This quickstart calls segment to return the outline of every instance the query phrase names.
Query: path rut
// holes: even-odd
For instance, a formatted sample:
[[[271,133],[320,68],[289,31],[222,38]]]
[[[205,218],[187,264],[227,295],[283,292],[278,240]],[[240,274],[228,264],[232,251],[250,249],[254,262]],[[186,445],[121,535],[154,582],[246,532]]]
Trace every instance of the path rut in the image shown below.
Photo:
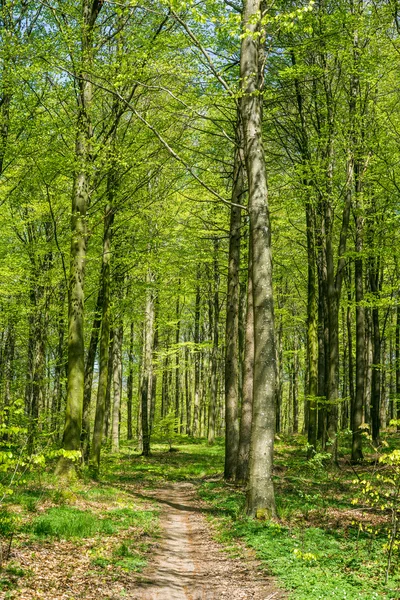
[[[138,594],[133,600],[225,600],[276,600],[286,597],[284,593],[274,587],[273,582],[262,573],[254,560],[241,558],[230,558],[220,545],[212,539],[209,526],[196,499],[194,485],[177,482],[146,494],[157,500],[161,507],[161,516],[162,534],[160,544],[156,547],[152,565],[138,583]]]

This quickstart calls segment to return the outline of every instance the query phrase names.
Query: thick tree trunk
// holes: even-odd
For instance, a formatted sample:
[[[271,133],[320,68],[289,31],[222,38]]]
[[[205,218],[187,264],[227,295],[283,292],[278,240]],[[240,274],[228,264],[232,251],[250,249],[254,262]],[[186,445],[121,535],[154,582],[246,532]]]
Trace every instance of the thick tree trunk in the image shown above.
[[[253,413],[249,475],[246,510],[250,516],[263,518],[276,516],[276,511],[274,490],[272,478],[273,470],[273,455],[275,423],[276,363],[274,336],[274,319],[270,230],[267,196],[265,153],[262,140],[262,131],[263,75],[264,61],[263,44],[260,40],[260,24],[258,16],[261,15],[262,4],[261,0],[247,0],[244,4],[243,20],[244,28],[241,45],[240,71],[243,95],[241,102],[241,110],[244,133],[244,150],[248,180],[249,213],[252,236],[253,262],[252,276],[253,281],[255,358],[254,365]]]
[[[68,306],[68,373],[66,410],[63,443],[64,449],[76,451],[80,450],[84,388],[84,288],[86,253],[87,221],[87,209],[90,197],[90,176],[92,125],[90,116],[92,100],[92,85],[90,73],[93,51],[93,29],[103,1],[82,0],[81,71],[77,74],[78,98],[77,128],[75,154],[77,166],[72,197],[70,263]],[[58,473],[73,467],[70,461],[61,460],[58,465]]]

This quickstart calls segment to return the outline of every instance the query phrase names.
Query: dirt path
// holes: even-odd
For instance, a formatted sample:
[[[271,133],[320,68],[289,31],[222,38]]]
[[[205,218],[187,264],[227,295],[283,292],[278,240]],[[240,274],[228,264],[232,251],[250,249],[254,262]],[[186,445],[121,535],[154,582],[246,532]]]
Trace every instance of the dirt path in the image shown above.
[[[209,528],[195,495],[194,488],[191,484],[176,483],[147,494],[160,503],[162,531],[161,541],[155,552],[153,564],[139,581],[139,591],[133,600],[231,600],[275,600],[286,597],[284,593],[274,588],[273,582],[264,576],[258,568],[254,560],[234,559],[229,557],[219,544],[212,540]]]

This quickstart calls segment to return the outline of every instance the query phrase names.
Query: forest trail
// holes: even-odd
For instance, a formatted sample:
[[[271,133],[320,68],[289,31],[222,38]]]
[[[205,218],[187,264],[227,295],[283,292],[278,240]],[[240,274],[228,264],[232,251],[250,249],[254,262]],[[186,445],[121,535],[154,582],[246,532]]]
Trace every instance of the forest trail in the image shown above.
[[[258,570],[254,559],[230,558],[220,545],[212,539],[210,529],[203,513],[204,509],[196,498],[194,486],[188,483],[174,483],[150,492],[146,495],[160,503],[162,532],[160,544],[156,549],[152,563],[139,581],[139,591],[133,600],[222,600],[226,598],[230,600],[277,600],[285,597],[285,593],[275,588],[272,581]]]

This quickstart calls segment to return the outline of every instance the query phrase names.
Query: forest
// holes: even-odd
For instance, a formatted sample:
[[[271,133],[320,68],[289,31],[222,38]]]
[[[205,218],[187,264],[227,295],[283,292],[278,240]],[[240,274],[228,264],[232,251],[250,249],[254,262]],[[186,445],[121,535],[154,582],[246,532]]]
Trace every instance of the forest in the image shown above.
[[[0,0],[0,598],[61,600],[230,598],[237,600],[399,599],[400,593],[400,223],[400,4],[389,0]]]

